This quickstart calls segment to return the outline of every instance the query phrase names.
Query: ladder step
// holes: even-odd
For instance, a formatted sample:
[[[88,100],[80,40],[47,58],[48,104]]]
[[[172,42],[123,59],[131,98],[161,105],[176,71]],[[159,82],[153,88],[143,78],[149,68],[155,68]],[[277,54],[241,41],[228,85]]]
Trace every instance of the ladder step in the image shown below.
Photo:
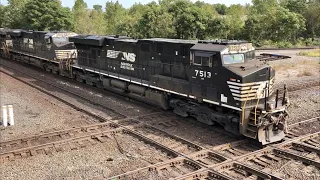
[[[253,122],[255,121],[250,121],[247,123],[251,126],[255,126],[257,125]]]
[[[261,114],[261,110],[260,113],[258,110],[256,114],[258,116],[262,115]],[[254,111],[250,111],[250,114],[255,115],[255,112]]]
[[[254,139],[256,139],[257,133],[257,132],[246,131],[244,134],[244,136]]]
[[[255,117],[249,117],[249,120],[254,122],[255,121]],[[258,121],[259,120],[257,115],[256,121]]]
[[[257,132],[257,127],[253,126],[248,126],[246,129],[252,132]]]

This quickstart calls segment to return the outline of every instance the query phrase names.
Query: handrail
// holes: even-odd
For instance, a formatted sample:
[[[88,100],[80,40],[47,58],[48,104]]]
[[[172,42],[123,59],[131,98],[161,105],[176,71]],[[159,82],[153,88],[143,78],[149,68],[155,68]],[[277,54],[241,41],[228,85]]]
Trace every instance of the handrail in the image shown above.
[[[248,98],[253,88],[251,85],[251,88],[246,98],[246,102],[245,100],[243,107],[242,108],[242,118],[241,123],[243,126],[244,116],[244,109],[248,100]]]
[[[5,56],[8,57],[10,53],[10,51],[7,44],[4,42],[2,42],[3,50]]]
[[[256,125],[256,121],[257,115],[256,116],[257,112],[257,109],[259,102],[260,99],[258,97],[257,103],[255,107],[255,114],[254,125]]]

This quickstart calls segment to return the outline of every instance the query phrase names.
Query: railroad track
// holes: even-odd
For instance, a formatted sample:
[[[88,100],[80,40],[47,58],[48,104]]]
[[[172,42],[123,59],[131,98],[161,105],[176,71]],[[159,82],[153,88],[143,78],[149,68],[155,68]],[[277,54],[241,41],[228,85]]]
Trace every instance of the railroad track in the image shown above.
[[[208,149],[205,148],[187,155],[188,158],[182,157],[175,158],[165,162],[160,163],[112,177],[109,179],[145,179],[157,177],[157,179],[183,179],[187,180],[194,179],[254,179],[258,178],[265,179],[283,179],[289,175],[282,172],[272,173],[277,170],[273,163],[279,162],[279,164],[285,163],[289,160],[297,164],[299,163],[306,164],[304,168],[312,171],[317,169],[320,162],[319,155],[320,135],[319,131],[313,133],[305,133],[308,135],[302,136],[296,136],[289,138],[282,143],[274,144],[261,148],[252,144],[252,141],[247,139],[225,144]],[[298,146],[299,142],[303,142],[303,147],[307,151],[311,150],[319,154],[318,156],[313,154],[313,159],[308,158],[290,150],[287,146]],[[313,123],[317,122],[319,118],[313,118],[301,122],[300,124]],[[294,124],[288,127],[291,129],[298,127],[298,124]],[[201,166],[196,166],[194,162],[198,163]],[[190,162],[190,158],[195,161]],[[190,167],[186,169],[185,167]]]
[[[269,50],[306,50],[317,49],[320,47],[316,46],[311,46],[313,47],[304,47],[290,48],[255,48],[255,49],[260,51]]]
[[[303,136],[292,141],[288,141],[280,144],[271,146],[248,154],[243,155],[231,160],[227,160],[211,165],[207,169],[202,169],[173,179],[180,180],[214,179],[257,179],[314,179],[320,176],[320,159],[319,157],[320,133],[318,132],[304,136]],[[293,171],[288,171],[289,168]],[[310,144],[304,143],[309,142]]]
[[[161,112],[135,117],[128,117],[117,120],[110,120],[98,115],[87,112],[87,114],[106,122],[95,125],[91,125],[93,131],[89,130],[85,127],[79,127],[74,130],[68,130],[60,131],[61,134],[66,133],[65,137],[56,134],[60,132],[47,133],[46,135],[42,134],[37,137],[28,137],[23,139],[1,142],[2,151],[0,155],[2,161],[4,162],[35,155],[39,152],[40,153],[50,154],[61,150],[61,147],[79,148],[94,144],[98,142],[102,143],[107,141],[118,135],[127,135],[137,139],[150,147],[141,150],[153,148],[161,152],[165,152],[169,160],[162,157],[160,162],[152,162],[150,166],[121,174],[110,179],[118,178],[141,179],[155,177],[159,179],[177,178],[178,179],[191,179],[201,177],[227,179],[236,179],[240,177],[239,172],[242,172],[242,177],[250,178],[255,177],[281,179],[281,174],[272,174],[264,169],[258,168],[246,163],[249,157],[256,157],[264,154],[269,151],[272,156],[277,156],[278,152],[288,151],[283,144],[267,147],[261,150],[254,146],[250,147],[250,140],[241,140],[237,142],[229,143],[219,146],[211,148],[201,146],[196,143],[168,133],[152,125],[155,121],[151,120],[156,116],[161,116]],[[169,119],[168,121],[164,121],[158,126],[170,127],[179,126],[178,122]],[[291,153],[285,153],[285,157],[304,162],[305,159],[298,158]],[[318,139],[314,140],[303,136],[305,142],[314,147]],[[287,140],[285,142],[297,141],[302,140],[301,135],[298,135]],[[303,123],[313,123],[319,121],[308,120]],[[317,160],[309,161],[317,165]],[[292,129],[299,126],[293,123]],[[69,134],[77,134],[75,138]],[[40,143],[40,139],[47,139]],[[168,118],[164,114],[162,118]],[[47,137],[56,137],[54,138],[45,138]]]
[[[74,109],[90,116],[100,121],[101,122],[105,122],[106,120],[107,119],[103,117],[95,114],[84,109],[75,105],[72,103],[67,101],[60,97],[59,97],[48,91],[36,86],[31,83],[26,81],[19,77],[19,78],[11,74],[0,69],[0,73],[1,72],[25,84],[47,95],[52,97],[65,104]],[[38,80],[50,86],[63,91],[66,92],[72,96],[76,97],[91,103],[94,105],[102,107],[101,106],[99,103],[96,103],[85,97],[79,95],[70,91],[67,89],[51,84],[48,82],[44,81],[39,78],[35,78]],[[116,112],[116,111],[112,109],[107,109],[117,115],[118,115],[118,118],[126,118],[127,116]],[[20,71],[6,66],[6,68],[8,68],[18,72],[29,77],[34,78],[33,76],[30,76]],[[102,108],[105,108],[103,105]],[[3,64],[0,65],[4,66]]]
[[[292,139],[297,137],[312,133],[319,132],[320,126],[320,117],[316,117],[308,119],[289,125],[288,128],[289,132],[287,133],[287,137],[288,139]]]

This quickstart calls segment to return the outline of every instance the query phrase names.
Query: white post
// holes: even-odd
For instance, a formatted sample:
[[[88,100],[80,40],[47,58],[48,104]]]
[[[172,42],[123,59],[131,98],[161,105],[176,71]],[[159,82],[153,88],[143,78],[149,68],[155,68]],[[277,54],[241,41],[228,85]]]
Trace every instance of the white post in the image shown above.
[[[8,116],[7,113],[7,106],[2,106],[3,116],[3,125],[5,128],[8,124],[7,117]]]
[[[8,105],[9,115],[9,122],[10,126],[13,126],[14,124],[14,119],[13,110],[13,106],[12,105]]]

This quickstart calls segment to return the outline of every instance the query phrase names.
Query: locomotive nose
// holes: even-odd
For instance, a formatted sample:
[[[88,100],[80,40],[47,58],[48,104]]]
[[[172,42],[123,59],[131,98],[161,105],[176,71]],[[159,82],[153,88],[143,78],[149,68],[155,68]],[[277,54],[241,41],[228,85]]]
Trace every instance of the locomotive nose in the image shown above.
[[[267,96],[267,97],[271,95],[273,93],[274,77],[275,74],[273,69],[271,69],[271,67],[267,65],[262,65],[260,66],[248,64],[247,65],[247,66],[244,64],[239,67],[228,68],[232,71],[232,72],[237,74],[240,80],[235,82],[229,81],[228,80],[228,85],[233,96],[235,100],[244,102],[244,101],[263,98]]]
[[[253,65],[255,66],[246,66],[248,67],[243,66],[241,69],[242,82],[244,83],[255,82],[267,81],[273,79],[275,76],[275,72],[273,68],[267,65],[263,65],[259,66],[257,65]]]

